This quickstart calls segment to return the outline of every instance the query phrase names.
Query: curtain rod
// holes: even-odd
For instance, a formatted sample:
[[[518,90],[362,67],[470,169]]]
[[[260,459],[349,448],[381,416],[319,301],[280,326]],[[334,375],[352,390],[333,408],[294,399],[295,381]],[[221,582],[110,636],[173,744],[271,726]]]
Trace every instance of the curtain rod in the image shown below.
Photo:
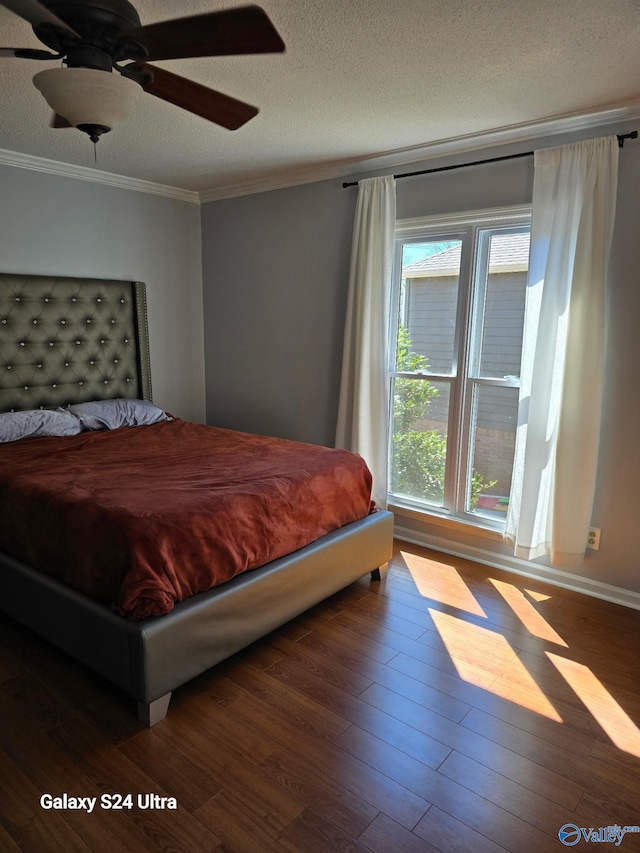
[[[392,175],[397,179],[435,173],[484,164],[506,161],[531,156],[533,156],[534,150],[520,153],[485,159],[468,163],[458,164]],[[619,147],[624,147],[624,141],[628,139],[634,139],[638,138],[638,131],[633,131],[626,134],[618,134],[617,136]],[[357,180],[352,182],[343,182],[342,187],[345,188],[359,185]]]

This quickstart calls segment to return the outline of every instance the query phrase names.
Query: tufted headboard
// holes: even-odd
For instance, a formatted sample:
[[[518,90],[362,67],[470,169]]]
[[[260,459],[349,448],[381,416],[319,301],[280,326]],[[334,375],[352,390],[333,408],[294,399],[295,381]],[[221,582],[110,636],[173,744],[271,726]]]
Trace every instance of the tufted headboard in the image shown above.
[[[0,412],[61,406],[92,400],[122,397],[151,399],[151,382],[145,286],[143,282],[0,274]]]

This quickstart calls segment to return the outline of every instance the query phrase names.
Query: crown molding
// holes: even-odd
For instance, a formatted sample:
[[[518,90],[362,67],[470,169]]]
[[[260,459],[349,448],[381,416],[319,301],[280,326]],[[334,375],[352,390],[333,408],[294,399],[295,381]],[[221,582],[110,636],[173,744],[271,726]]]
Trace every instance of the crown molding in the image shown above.
[[[457,154],[469,154],[476,151],[519,143],[525,143],[536,139],[586,131],[607,125],[640,119],[640,100],[602,108],[597,110],[552,117],[543,120],[507,126],[474,134],[448,138],[425,144],[368,155],[364,157],[328,162],[219,188],[200,192],[201,203],[295,186],[324,180],[339,179],[357,180],[377,171],[415,164]]]
[[[544,137],[587,131],[603,126],[640,119],[640,100],[584,112],[561,115],[538,121],[507,126],[483,132],[438,140],[430,143],[366,155],[362,157],[337,160],[281,171],[259,178],[199,192],[164,185],[4,149],[0,149],[0,164],[146,193],[198,204],[333,179],[356,180],[373,172],[384,171],[453,155],[462,155],[485,149],[527,142]]]
[[[110,173],[99,170],[51,160],[8,150],[0,149],[0,164],[70,178],[108,185],[113,187],[147,193],[198,204],[201,202],[199,193],[179,188],[167,186],[148,181]]]

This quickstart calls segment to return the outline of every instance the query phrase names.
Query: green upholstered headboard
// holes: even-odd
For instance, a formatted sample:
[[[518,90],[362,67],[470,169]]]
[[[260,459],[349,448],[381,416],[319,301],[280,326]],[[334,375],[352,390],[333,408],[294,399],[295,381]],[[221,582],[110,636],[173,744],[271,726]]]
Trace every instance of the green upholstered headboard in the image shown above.
[[[125,397],[151,400],[151,380],[145,286],[143,282],[0,274],[0,412],[61,406],[93,400]]]

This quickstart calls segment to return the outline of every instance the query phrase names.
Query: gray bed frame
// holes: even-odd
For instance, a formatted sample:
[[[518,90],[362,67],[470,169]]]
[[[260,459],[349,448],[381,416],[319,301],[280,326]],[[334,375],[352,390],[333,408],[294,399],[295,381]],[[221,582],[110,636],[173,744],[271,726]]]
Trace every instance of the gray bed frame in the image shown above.
[[[137,622],[121,618],[105,606],[0,551],[0,608],[118,686],[137,702],[138,718],[149,727],[165,717],[173,690],[371,571],[372,581],[381,580],[392,552],[393,516],[387,511],[379,511],[322,537],[308,546],[176,605],[170,614]],[[90,400],[123,397],[152,399],[145,286],[139,282],[0,274],[0,412],[66,405]]]

